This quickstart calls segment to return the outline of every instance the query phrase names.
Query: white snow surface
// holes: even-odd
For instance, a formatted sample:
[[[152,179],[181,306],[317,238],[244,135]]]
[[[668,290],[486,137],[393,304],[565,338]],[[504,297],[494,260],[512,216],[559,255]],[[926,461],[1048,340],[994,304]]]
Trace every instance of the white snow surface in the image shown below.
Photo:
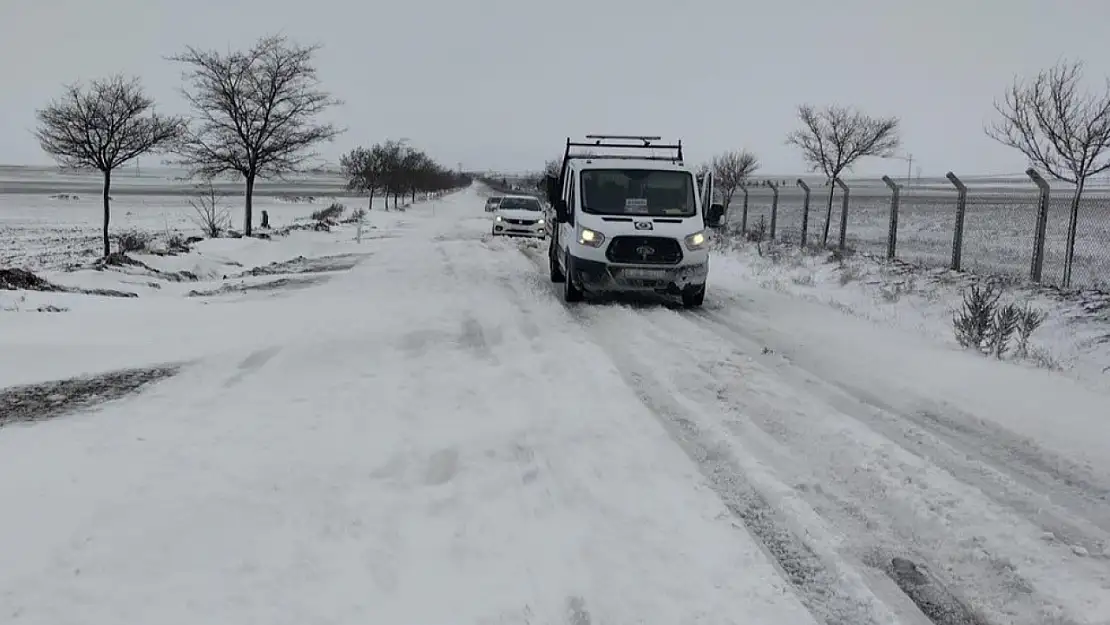
[[[695,312],[636,301],[565,306],[547,276],[543,243],[490,239],[481,189],[473,188],[396,213],[371,212],[364,240],[356,244],[353,226],[280,238],[206,241],[186,256],[135,256],[162,271],[192,270],[202,282],[167,282],[141,272],[54,271],[41,274],[58,284],[137,291],[128,299],[61,293],[22,293],[0,312],[0,388],[167,362],[188,362],[181,373],[129,397],[75,414],[0,429],[0,622],[35,624],[180,623],[566,624],[685,623],[806,624],[929,623],[881,569],[895,556],[911,559],[986,624],[1110,624],[1110,394],[1072,377],[964,353],[928,335],[873,321],[760,284],[743,271],[744,256],[715,257],[706,308]],[[253,285],[289,276],[233,277],[273,261],[358,254],[354,268],[292,277],[320,279],[291,288],[186,296],[224,284]],[[46,304],[68,309],[54,314],[30,312]]]

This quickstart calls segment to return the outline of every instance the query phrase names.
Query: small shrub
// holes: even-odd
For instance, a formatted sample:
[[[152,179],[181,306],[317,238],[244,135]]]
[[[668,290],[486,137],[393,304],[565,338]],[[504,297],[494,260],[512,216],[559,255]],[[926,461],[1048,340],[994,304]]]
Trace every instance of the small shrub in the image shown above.
[[[327,207],[316,211],[311,214],[311,219],[315,221],[323,223],[328,222],[334,223],[338,221],[342,214],[345,212],[346,208],[342,203],[334,202]]]
[[[168,235],[166,241],[166,247],[169,252],[189,252],[189,244],[186,238],[183,234],[174,232]]]
[[[815,286],[816,282],[814,276],[811,274],[803,274],[792,277],[792,281],[793,283],[800,286]]]
[[[1010,303],[996,310],[990,329],[989,340],[990,353],[998,359],[1002,359],[1008,349],[1009,344],[1018,327],[1020,315],[1020,309],[1015,305]]]
[[[749,231],[746,236],[747,236],[748,241],[757,243],[757,251],[761,257],[763,254],[762,243],[765,239],[766,235],[766,224],[764,216],[761,215],[758,223],[755,228]]]
[[[953,326],[956,339],[962,347],[975,349],[981,353],[1003,359],[1016,337],[1016,355],[1021,358],[1031,358],[1041,367],[1058,369],[1059,365],[1045,352],[1032,352],[1029,347],[1030,337],[1047,317],[1045,313],[1032,309],[1028,305],[1020,307],[1013,303],[998,305],[1002,289],[990,283],[986,287],[973,286],[964,292],[962,308],[953,316]]]
[[[1033,309],[1027,305],[1020,311],[1017,327],[1018,338],[1017,355],[1022,358],[1028,358],[1029,350],[1028,344],[1031,336],[1042,324],[1047,318],[1047,314],[1043,312]]]
[[[367,210],[363,207],[359,207],[352,211],[349,217],[343,220],[345,224],[346,223],[357,223],[362,222],[365,218],[367,214]]]
[[[862,275],[862,270],[857,266],[850,266],[842,264],[839,276],[839,282],[840,286],[845,286],[851,282],[859,280]]]
[[[127,230],[116,235],[117,248],[119,252],[125,254],[131,252],[143,252],[149,250],[154,238],[151,234],[137,230]]]
[[[992,325],[998,308],[997,304],[1002,292],[995,286],[989,284],[984,288],[973,286],[963,294],[962,308],[953,316],[953,326],[956,340],[963,348],[973,348],[982,353],[988,353]]]
[[[189,201],[195,212],[193,219],[194,223],[201,229],[204,235],[210,238],[218,238],[230,229],[231,223],[229,211],[221,206],[222,194],[216,191],[210,180],[195,197]]]
[[[1055,371],[1059,371],[1064,368],[1061,364],[1049,351],[1042,348],[1031,348],[1028,353],[1028,357],[1036,366],[1041,368]]]

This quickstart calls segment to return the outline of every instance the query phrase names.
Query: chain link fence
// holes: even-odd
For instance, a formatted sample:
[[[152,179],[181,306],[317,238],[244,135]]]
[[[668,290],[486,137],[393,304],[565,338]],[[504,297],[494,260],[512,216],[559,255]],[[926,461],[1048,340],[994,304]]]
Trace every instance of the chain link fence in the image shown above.
[[[1072,216],[1073,188],[1042,186],[1037,175],[1023,180],[975,182],[966,185],[952,174],[945,182],[899,184],[888,178],[845,181],[848,198],[845,211],[844,190],[826,185],[813,186],[807,194],[802,182],[773,181],[736,190],[726,214],[726,224],[730,231],[742,232],[749,240],[770,240],[799,245],[804,244],[835,248],[843,246],[847,249],[929,266],[1026,278],[1043,283],[1076,288],[1110,288],[1110,189],[1087,188],[1079,203],[1069,275],[1068,231]],[[967,190],[961,202],[961,187]]]

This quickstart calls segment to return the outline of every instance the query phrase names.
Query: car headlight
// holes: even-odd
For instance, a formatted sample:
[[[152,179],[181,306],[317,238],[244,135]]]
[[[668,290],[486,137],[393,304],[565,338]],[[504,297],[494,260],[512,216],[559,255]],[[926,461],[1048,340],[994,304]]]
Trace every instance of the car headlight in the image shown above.
[[[578,233],[578,240],[579,244],[591,247],[597,248],[604,242],[605,238],[603,234],[584,227],[580,227]]]
[[[706,245],[708,238],[704,231],[699,231],[685,237],[685,243],[688,249],[693,250],[700,249]]]
[[[545,224],[545,220],[543,219],[539,219],[536,224],[541,226]]]
[[[503,221],[503,218],[499,215],[495,217],[495,221],[499,222]]]

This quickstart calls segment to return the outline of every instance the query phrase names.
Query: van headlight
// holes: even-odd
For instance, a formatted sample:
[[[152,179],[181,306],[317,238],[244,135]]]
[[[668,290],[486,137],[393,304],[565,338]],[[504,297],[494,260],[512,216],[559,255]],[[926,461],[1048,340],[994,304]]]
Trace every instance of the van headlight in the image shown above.
[[[603,234],[581,226],[578,231],[578,243],[582,245],[596,248],[601,246],[605,239]]]
[[[503,220],[502,216],[499,215],[495,217],[495,221],[498,222],[502,222]]]
[[[545,220],[541,218],[537,221],[537,225],[543,226],[545,224]]]
[[[709,239],[704,231],[699,231],[685,237],[685,243],[688,249],[693,250],[697,250],[703,248]]]

